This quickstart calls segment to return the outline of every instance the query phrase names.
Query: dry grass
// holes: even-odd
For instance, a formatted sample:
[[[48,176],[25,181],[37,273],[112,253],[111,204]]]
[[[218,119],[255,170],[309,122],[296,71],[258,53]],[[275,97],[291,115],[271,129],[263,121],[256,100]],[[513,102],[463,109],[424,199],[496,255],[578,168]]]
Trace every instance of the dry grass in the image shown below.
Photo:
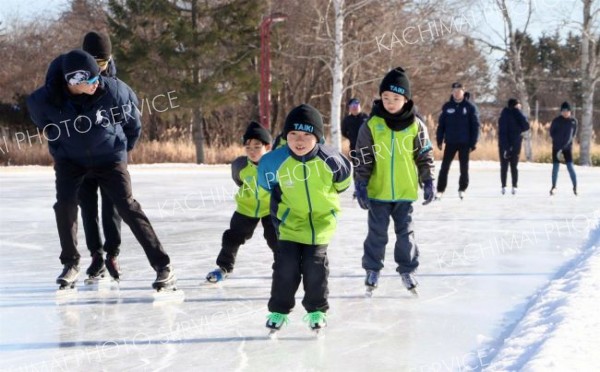
[[[195,147],[192,142],[179,140],[168,140],[166,141],[140,141],[130,155],[130,163],[146,164],[159,163],[195,163]],[[52,160],[48,152],[47,145],[38,142],[18,144],[7,140],[6,143],[0,142],[0,165],[52,165]],[[476,151],[471,153],[471,160],[499,160],[496,131],[492,123],[487,123],[482,126],[481,136]],[[544,125],[537,123],[532,123],[532,146],[534,162],[551,162],[551,143],[548,132],[549,124]],[[225,147],[205,147],[205,164],[220,164],[229,163],[237,157],[244,154],[244,148],[240,145]],[[600,165],[600,146],[593,143],[592,152],[592,161],[594,165]],[[429,132],[434,142],[435,130],[435,124],[431,117],[427,117]],[[435,148],[434,156],[437,160],[441,160],[442,152]],[[579,146],[575,146],[574,158],[579,159]],[[344,153],[348,154],[348,142],[344,141]],[[521,151],[521,159],[525,160],[524,151]]]

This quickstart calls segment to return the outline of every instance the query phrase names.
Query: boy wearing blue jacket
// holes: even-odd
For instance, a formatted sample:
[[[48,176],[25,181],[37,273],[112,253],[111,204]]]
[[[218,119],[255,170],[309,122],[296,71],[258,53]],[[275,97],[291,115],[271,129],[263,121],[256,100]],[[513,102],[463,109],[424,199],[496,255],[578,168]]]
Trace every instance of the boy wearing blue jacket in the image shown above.
[[[287,116],[283,131],[283,137],[287,141],[286,145],[264,156],[259,163],[259,185],[271,193],[271,215],[275,223],[279,239],[276,251],[270,300],[268,304],[269,313],[266,326],[274,331],[280,329],[288,320],[288,316],[295,304],[294,296],[301,281],[303,281],[305,295],[302,303],[308,314],[305,318],[308,322],[311,329],[318,330],[326,325],[326,313],[329,307],[328,300],[328,269],[327,246],[337,226],[337,216],[340,211],[339,194],[349,187],[351,180],[351,166],[348,160],[336,150],[322,144],[323,136],[323,122],[320,113],[310,105],[303,104],[293,109]]]

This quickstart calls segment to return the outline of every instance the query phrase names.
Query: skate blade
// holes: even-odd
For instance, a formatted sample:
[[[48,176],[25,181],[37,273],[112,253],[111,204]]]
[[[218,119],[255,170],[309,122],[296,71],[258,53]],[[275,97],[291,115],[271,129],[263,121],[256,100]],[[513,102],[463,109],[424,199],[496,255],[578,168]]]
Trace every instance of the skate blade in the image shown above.
[[[375,289],[375,287],[366,286],[366,288],[365,297],[370,298],[373,296],[373,293]]]
[[[278,334],[279,330],[274,329],[270,329],[269,334],[268,332],[268,337],[272,340],[277,340],[278,336]]]
[[[320,340],[325,338],[325,331],[324,333],[323,328],[319,329],[316,329],[312,330],[316,339]]]
[[[185,294],[183,290],[180,290],[175,287],[171,287],[169,288],[161,288],[156,290],[153,294],[153,300],[154,298],[153,304],[159,306],[165,304],[179,304],[185,302]]]
[[[416,288],[417,287],[407,290],[414,296],[412,297],[418,298],[419,296],[419,294]]]
[[[119,290],[119,282],[108,276],[109,277],[93,278],[86,278],[84,281],[87,290],[107,291],[114,290]]]

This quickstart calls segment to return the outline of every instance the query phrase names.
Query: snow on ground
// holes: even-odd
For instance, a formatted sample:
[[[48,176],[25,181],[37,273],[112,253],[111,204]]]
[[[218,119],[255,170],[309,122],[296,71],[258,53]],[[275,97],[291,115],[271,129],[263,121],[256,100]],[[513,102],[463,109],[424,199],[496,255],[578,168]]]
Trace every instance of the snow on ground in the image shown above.
[[[278,341],[268,340],[264,326],[270,287],[271,255],[258,228],[253,239],[241,248],[233,276],[217,287],[202,282],[207,272],[214,268],[222,234],[235,207],[231,196],[235,191],[228,166],[197,166],[185,165],[131,166],[134,195],[140,201],[172,259],[186,301],[179,304],[154,303],[150,285],[155,276],[128,228],[123,225],[123,244],[120,259],[124,276],[119,289],[95,290],[80,283],[77,295],[57,301],[54,279],[60,272],[58,240],[52,208],[54,201],[54,179],[51,167],[0,167],[0,253],[3,265],[0,274],[0,369],[15,371],[185,370],[254,371],[358,371],[362,370],[405,371],[527,370],[532,371],[591,370],[600,363],[591,354],[598,346],[598,323],[591,312],[599,306],[600,253],[597,227],[600,216],[599,168],[577,168],[580,196],[573,197],[564,165],[559,176],[558,195],[549,198],[551,166],[539,164],[521,164],[519,194],[500,196],[498,163],[471,162],[471,186],[464,202],[457,197],[458,164],[453,164],[445,199],[425,207],[415,202],[415,234],[421,250],[420,299],[411,299],[394,270],[393,250],[390,246],[380,286],[371,300],[364,297],[363,272],[360,266],[367,215],[351,200],[351,190],[343,194],[338,231],[330,246],[330,300],[329,325],[325,339],[315,341],[302,320],[302,288],[297,294],[297,305]],[[81,231],[82,269],[89,264]]]

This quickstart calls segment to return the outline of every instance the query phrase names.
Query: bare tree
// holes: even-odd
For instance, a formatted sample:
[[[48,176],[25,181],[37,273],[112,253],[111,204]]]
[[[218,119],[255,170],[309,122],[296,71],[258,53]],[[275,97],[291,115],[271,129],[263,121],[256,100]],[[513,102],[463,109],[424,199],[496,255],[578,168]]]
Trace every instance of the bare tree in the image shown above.
[[[591,145],[593,134],[593,109],[595,86],[600,80],[600,33],[598,27],[600,20],[600,9],[599,2],[594,0],[582,0],[583,6],[583,20],[581,30],[582,33],[581,64],[582,102],[583,110],[580,139],[581,141],[580,164],[588,166],[592,165],[591,158]],[[593,5],[596,5],[596,10],[593,9]]]
[[[499,51],[504,54],[506,63],[507,74],[521,102],[523,112],[529,116],[531,112],[530,100],[525,81],[525,74],[522,62],[522,46],[517,37],[519,32],[526,35],[534,8],[533,0],[526,0],[526,7],[525,18],[520,28],[516,26],[514,14],[508,7],[506,0],[492,0],[496,10],[500,12],[503,23],[503,31],[492,30],[493,35],[478,37],[474,39],[491,49],[491,51]],[[531,143],[531,135],[527,131],[525,139],[525,156],[529,162],[533,159]],[[499,38],[501,42],[496,42],[492,40],[494,36]],[[486,19],[488,9],[483,9],[484,17]]]

